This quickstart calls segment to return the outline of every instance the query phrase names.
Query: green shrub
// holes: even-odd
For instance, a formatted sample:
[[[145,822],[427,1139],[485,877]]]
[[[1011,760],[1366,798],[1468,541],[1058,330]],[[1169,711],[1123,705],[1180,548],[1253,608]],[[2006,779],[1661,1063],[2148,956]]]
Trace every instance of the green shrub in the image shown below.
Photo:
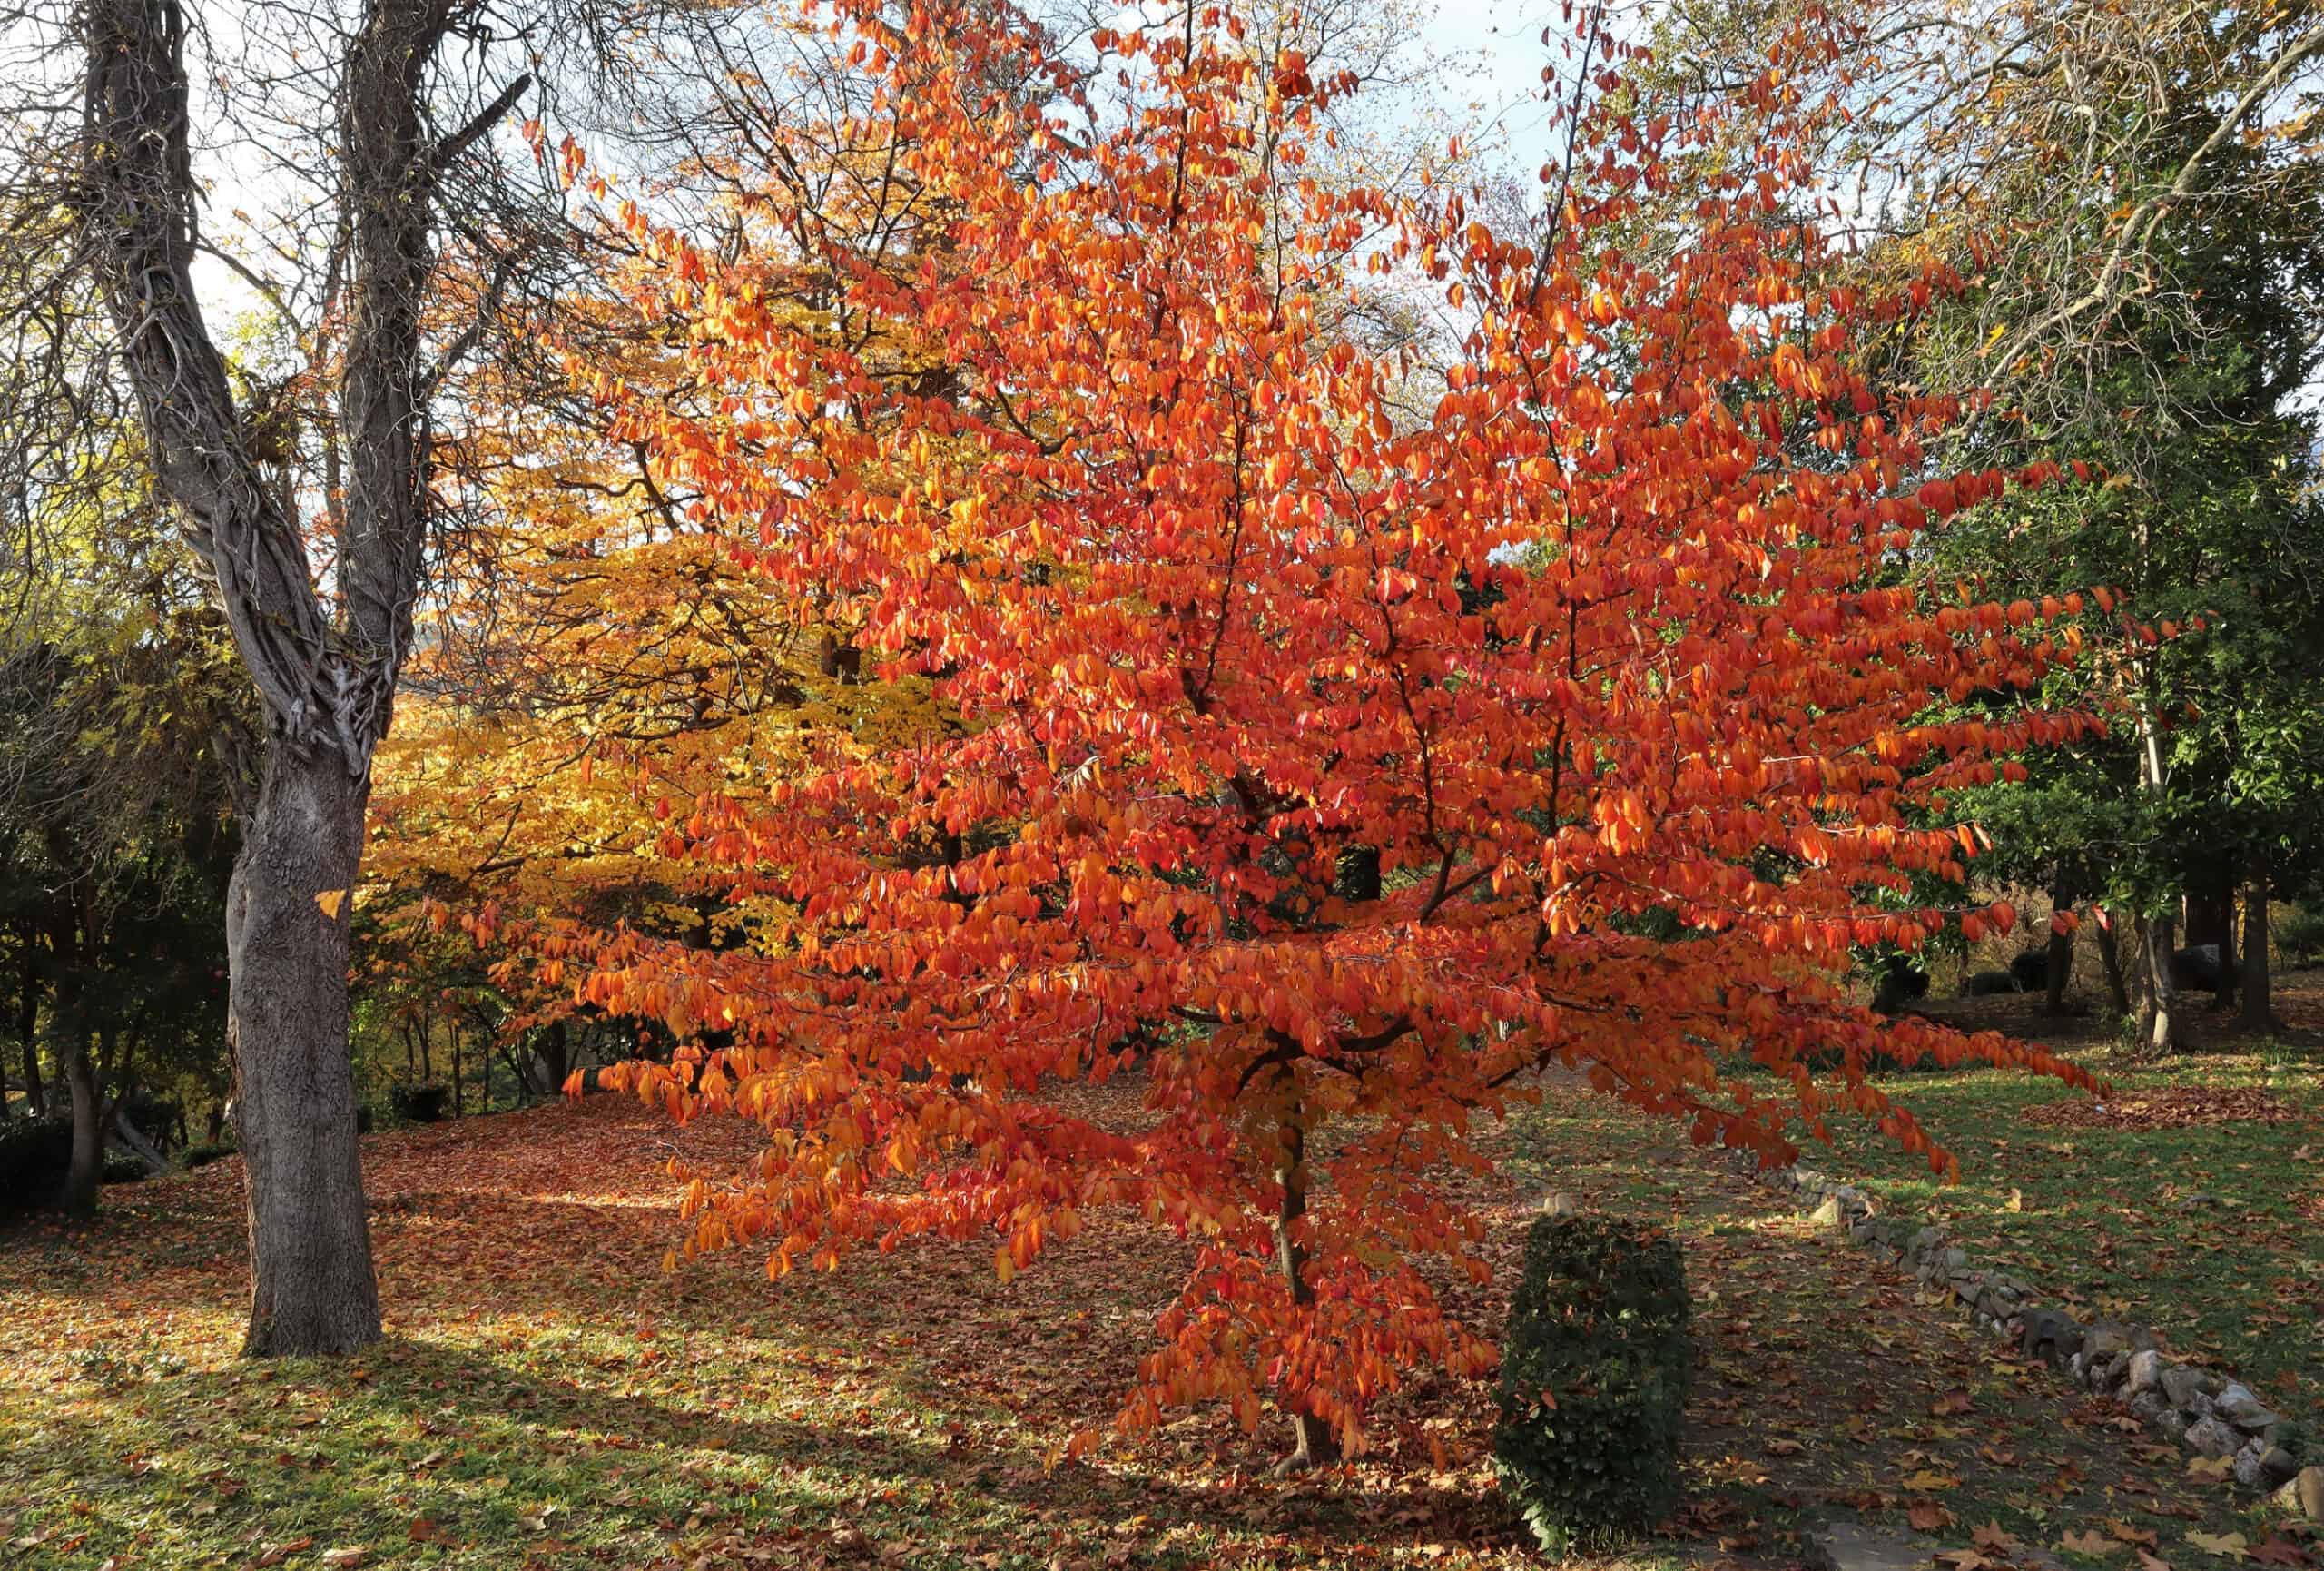
[[[200,1142],[188,1146],[180,1155],[179,1159],[184,1168],[191,1170],[238,1153],[238,1148],[230,1142]]]
[[[101,1182],[109,1185],[139,1181],[152,1176],[152,1171],[142,1159],[125,1153],[114,1152],[106,1155],[101,1171]]]
[[[1670,1515],[1680,1497],[1677,1447],[1693,1359],[1681,1254],[1674,1240],[1638,1225],[1588,1215],[1541,1218],[1528,1235],[1522,1278],[1505,1331],[1493,1445],[1498,1473],[1543,1549],[1557,1556],[1596,1546],[1649,1527]]]
[[[2304,965],[2324,959],[2324,904],[2294,908],[2280,914],[2272,925],[2272,939],[2282,953],[2295,963]]]
[[[16,1213],[45,1207],[52,1201],[69,1165],[73,1139],[70,1118],[54,1116],[41,1119],[9,1119],[0,1122],[0,1213]]]
[[[400,1084],[389,1088],[389,1098],[391,1110],[400,1121],[416,1123],[432,1123],[444,1119],[449,1104],[449,1088],[440,1083],[424,1082],[413,1084]]]

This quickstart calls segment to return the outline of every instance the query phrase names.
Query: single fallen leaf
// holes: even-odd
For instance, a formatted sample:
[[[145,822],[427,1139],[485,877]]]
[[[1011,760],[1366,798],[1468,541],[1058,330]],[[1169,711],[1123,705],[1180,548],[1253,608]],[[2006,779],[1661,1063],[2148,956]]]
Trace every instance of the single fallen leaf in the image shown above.
[[[444,1537],[443,1528],[429,1517],[420,1516],[412,1519],[407,1529],[407,1536],[411,1543],[424,1543],[442,1541]]]
[[[1979,1549],[1989,1549],[2005,1556],[2014,1554],[2017,1548],[2016,1540],[1995,1522],[1989,1521],[1974,1528],[1972,1537],[1974,1543]]]
[[[1950,1489],[1957,1487],[1960,1482],[1959,1477],[1927,1469],[1924,1469],[1905,1477],[1901,1482],[1906,1490],[1924,1493]]]
[[[2080,1533],[2067,1532],[2060,1540],[2061,1546],[2068,1551],[2093,1557],[2103,1557],[2120,1552],[2122,1546],[2112,1539],[2093,1530],[2085,1530]]]
[[[1983,1571],[1998,1564],[1975,1550],[1964,1548],[1940,1552],[1935,1557],[1938,1563],[1953,1571]]]
[[[1957,1389],[1943,1393],[1931,1406],[1931,1414],[1940,1417],[1966,1413],[1972,1409],[1973,1401],[1968,1390]]]
[[[1934,1500],[1917,1500],[1911,1503],[1907,1510],[1907,1521],[1916,1531],[1932,1532],[1950,1525],[1954,1520],[1954,1514]]]
[[[2136,1550],[2136,1556],[2141,1571],[2174,1571],[2169,1563],[2155,1554],[2144,1548]]]
[[[2105,1523],[2111,1536],[2122,1542],[2149,1548],[2158,1547],[2159,1539],[2152,1531],[2134,1527],[2120,1519],[2111,1518]]]
[[[278,1566],[290,1557],[311,1546],[316,1542],[310,1535],[276,1545],[267,1546],[252,1564],[257,1567],[270,1567]]]
[[[363,1546],[349,1546],[326,1550],[320,1557],[322,1565],[342,1571],[363,1565],[369,1556],[369,1548]]]
[[[2192,1546],[2208,1554],[2240,1561],[2246,1557],[2249,1550],[2248,1541],[2240,1532],[2215,1535],[2190,1529],[2185,1536],[2185,1541]]]
[[[2304,1568],[2310,1564],[2309,1557],[2299,1546],[2279,1533],[2250,1552],[2252,1561],[2290,1568]]]
[[[1798,1455],[1804,1450],[1803,1445],[1797,1440],[1787,1438],[1777,1438],[1768,1441],[1765,1447],[1769,1454],[1780,1457]]]

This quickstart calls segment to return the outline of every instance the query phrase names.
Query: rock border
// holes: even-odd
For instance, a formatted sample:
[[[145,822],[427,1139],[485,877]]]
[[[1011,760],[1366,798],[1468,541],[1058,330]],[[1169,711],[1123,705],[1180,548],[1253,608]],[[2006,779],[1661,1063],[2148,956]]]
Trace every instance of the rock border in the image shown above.
[[[2020,1278],[1982,1266],[1937,1225],[1880,1214],[1864,1191],[1799,1165],[1763,1171],[1753,1152],[1738,1152],[1733,1162],[1738,1171],[1794,1196],[1797,1210],[1951,1297],[1985,1329],[2015,1338],[2024,1357],[2039,1357],[2078,1384],[2127,1409],[2151,1431],[2166,1436],[2197,1457],[2228,1459],[2234,1478],[2295,1515],[2324,1521],[2324,1457],[2302,1454],[2318,1448],[2242,1384],[2168,1358],[2152,1329],[2102,1320],[2085,1325],[2062,1310],[2038,1304],[2034,1288]]]

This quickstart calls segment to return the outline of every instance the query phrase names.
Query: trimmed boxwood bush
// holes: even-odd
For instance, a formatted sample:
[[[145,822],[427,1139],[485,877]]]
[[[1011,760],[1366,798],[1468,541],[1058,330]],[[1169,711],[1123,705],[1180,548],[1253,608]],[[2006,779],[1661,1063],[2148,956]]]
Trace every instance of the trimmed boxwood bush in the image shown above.
[[[46,1207],[54,1199],[70,1163],[73,1138],[70,1118],[54,1116],[39,1119],[8,1119],[0,1122],[0,1213],[13,1214]]]
[[[1689,1300],[1678,1243],[1656,1230],[1600,1216],[1540,1218],[1527,1238],[1523,1273],[1504,1337],[1493,1446],[1498,1473],[1544,1550],[1561,1556],[1650,1527],[1671,1514],[1681,1497],[1677,1444],[1693,1363]]]
[[[389,1104],[396,1116],[405,1122],[431,1123],[443,1120],[449,1105],[449,1088],[442,1084],[428,1082],[392,1086],[389,1093]]]

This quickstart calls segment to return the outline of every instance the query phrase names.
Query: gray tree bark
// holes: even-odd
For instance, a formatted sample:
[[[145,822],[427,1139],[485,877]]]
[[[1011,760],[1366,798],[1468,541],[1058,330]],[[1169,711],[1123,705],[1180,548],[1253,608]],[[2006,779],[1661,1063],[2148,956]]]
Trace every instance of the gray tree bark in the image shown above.
[[[70,1159],[56,1200],[57,1208],[74,1216],[88,1217],[96,1211],[102,1176],[103,1158],[101,1089],[90,1058],[86,1032],[75,1027],[62,1054],[62,1072],[69,1092],[73,1136]]]
[[[379,1319],[362,1192],[347,1030],[348,896],[358,874],[373,751],[387,730],[421,569],[429,457],[426,405],[439,371],[426,367],[421,309],[434,271],[432,204],[446,164],[492,128],[527,84],[522,77],[465,127],[438,140],[425,128],[426,73],[464,11],[458,0],[365,0],[340,68],[338,124],[328,136],[344,194],[346,280],[332,439],[346,457],[330,601],[320,592],[292,490],[266,483],[192,282],[197,192],[190,153],[184,20],[177,0],[87,0],[80,15],[88,70],[77,218],[119,336],[119,354],[144,420],[146,459],[212,574],[241,658],[266,708],[268,735],[229,896],[230,1033],[236,1079],[236,1131],[246,1161],[252,1289],[246,1350],[254,1355],[343,1353],[378,1339]]]

